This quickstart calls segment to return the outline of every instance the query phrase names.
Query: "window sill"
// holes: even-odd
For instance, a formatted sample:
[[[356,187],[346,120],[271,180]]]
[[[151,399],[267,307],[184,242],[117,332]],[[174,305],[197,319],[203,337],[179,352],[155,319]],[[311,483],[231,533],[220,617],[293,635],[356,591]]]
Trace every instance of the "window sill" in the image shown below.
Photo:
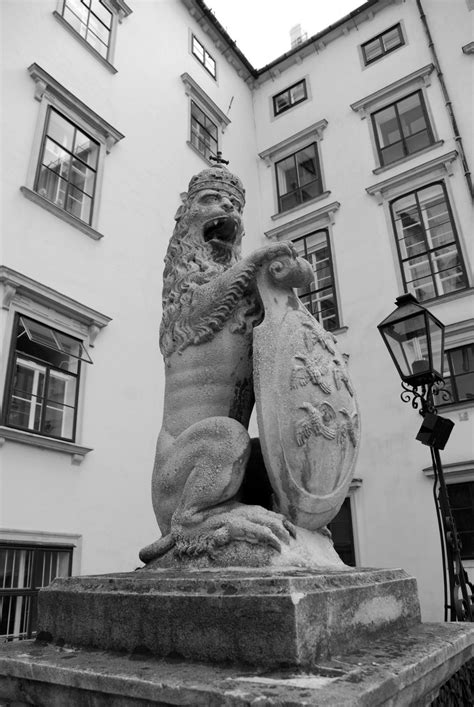
[[[418,151],[410,154],[387,165],[381,166],[371,171],[377,175],[385,172],[393,168],[406,163],[412,159],[418,156],[423,155],[437,148],[442,146],[444,144],[444,140],[440,140]]]
[[[429,299],[424,300],[421,303],[423,306],[428,305],[431,307],[438,304],[442,304],[468,296],[472,295],[474,292],[474,288],[469,287],[454,292]]]
[[[448,402],[450,401],[443,402],[441,399],[439,402],[435,399],[435,405],[438,410],[442,410],[444,413],[449,414],[474,407],[474,399],[465,399],[467,400]],[[442,397],[442,388],[440,394]]]
[[[0,428],[0,446],[3,446],[6,440],[9,440],[45,449],[71,454],[72,459],[71,463],[75,465],[80,465],[84,458],[93,449],[62,440],[45,437],[26,431],[8,427],[2,425]]]
[[[56,10],[52,14],[69,33],[77,40],[107,69],[113,74],[117,74],[117,69],[84,39]]]
[[[103,236],[103,235],[84,222],[54,204],[34,191],[25,186],[21,186],[20,190],[27,199],[37,204],[84,233],[91,238],[95,240],[100,240]]]
[[[279,212],[271,216],[271,220],[276,220],[285,217],[290,214],[294,213],[312,204],[316,203],[325,199],[331,194],[331,191],[325,191],[316,197],[296,206],[284,211]]]

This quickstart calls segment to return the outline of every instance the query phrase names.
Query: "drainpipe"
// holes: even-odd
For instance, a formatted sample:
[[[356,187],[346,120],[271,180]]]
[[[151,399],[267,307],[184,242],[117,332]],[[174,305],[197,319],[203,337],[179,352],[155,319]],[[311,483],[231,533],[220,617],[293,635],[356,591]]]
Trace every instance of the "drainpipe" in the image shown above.
[[[438,58],[435,46],[428,26],[427,19],[422,7],[421,0],[416,0],[421,19],[427,38],[429,47],[440,84],[453,131],[458,150],[464,171],[464,175],[467,183],[471,199],[474,199],[474,189],[471,174],[465,153],[461,135],[460,135],[451,100],[450,99]]]

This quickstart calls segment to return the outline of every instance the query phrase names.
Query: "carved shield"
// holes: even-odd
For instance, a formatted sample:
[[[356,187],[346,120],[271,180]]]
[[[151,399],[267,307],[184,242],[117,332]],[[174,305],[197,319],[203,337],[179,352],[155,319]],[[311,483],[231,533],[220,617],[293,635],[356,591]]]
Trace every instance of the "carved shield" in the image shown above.
[[[265,463],[274,493],[277,509],[297,525],[312,530],[322,527],[334,518],[345,498],[351,481],[359,443],[359,418],[353,387],[349,377],[345,357],[337,350],[335,337],[323,328],[295,295],[293,287],[305,285],[313,276],[308,261],[284,256],[261,268],[257,283],[265,312],[264,320],[254,331],[254,368],[257,415],[260,439]]]

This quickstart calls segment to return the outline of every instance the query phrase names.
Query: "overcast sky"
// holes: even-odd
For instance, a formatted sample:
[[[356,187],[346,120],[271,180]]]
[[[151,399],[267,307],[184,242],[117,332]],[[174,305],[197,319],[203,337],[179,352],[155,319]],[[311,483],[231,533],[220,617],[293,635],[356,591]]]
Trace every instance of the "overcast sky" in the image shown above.
[[[303,30],[308,33],[308,37],[324,29],[364,3],[363,0],[206,0],[206,5],[212,9],[217,18],[250,62],[256,68],[260,68],[290,49],[290,28],[299,23]]]

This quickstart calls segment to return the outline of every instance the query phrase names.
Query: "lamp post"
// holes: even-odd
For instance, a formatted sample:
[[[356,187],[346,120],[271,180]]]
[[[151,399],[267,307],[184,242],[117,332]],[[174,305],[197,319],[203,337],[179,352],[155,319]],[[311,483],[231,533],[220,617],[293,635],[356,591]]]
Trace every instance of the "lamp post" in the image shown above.
[[[440,394],[446,400],[450,394],[443,390],[444,325],[409,293],[396,298],[397,308],[377,326],[402,380],[401,400],[411,403],[413,408],[418,409],[424,420],[416,439],[430,447],[434,474],[433,492],[440,535],[443,567],[445,620],[456,621],[474,621],[474,585],[470,583],[461,558],[461,546],[450,504],[439,450],[444,449],[454,425],[452,421],[437,414],[434,396]]]

